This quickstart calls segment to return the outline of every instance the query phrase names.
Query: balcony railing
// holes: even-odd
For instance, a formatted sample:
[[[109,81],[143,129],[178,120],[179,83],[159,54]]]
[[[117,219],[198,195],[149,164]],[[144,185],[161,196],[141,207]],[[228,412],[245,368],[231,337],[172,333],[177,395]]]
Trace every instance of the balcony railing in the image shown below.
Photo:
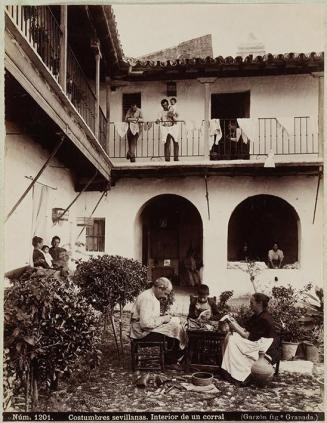
[[[191,158],[204,157],[209,148],[211,160],[230,160],[241,159],[246,160],[257,157],[268,155],[271,151],[278,156],[319,155],[317,128],[313,126],[312,119],[306,116],[283,119],[273,118],[232,119],[219,119],[219,124],[214,126],[209,122],[202,122],[197,129],[188,122],[178,121],[174,130],[175,138],[179,145],[179,157]],[[158,124],[154,122],[146,122],[141,124],[137,142],[136,157],[144,159],[151,159],[164,157],[164,144],[162,124]],[[109,154],[110,158],[125,158],[128,150],[127,129],[127,124],[110,122],[110,131]],[[209,145],[205,148],[204,130],[206,123],[209,140],[205,140]]]
[[[144,122],[140,127],[139,137],[137,142],[136,157],[141,158],[155,158],[164,157],[164,149],[163,130],[162,126],[153,122]],[[175,130],[180,147],[179,148],[179,157],[199,157],[204,155],[203,142],[203,129],[188,128],[182,121],[177,121]],[[113,158],[125,158],[128,150],[128,145],[126,129],[125,125],[118,125],[110,121],[110,133],[109,156]]]
[[[101,145],[106,152],[107,149],[107,120],[103,112],[100,107],[99,122],[99,141]]]
[[[70,47],[68,47],[67,54],[67,85],[66,92],[68,97],[79,113],[92,131],[94,134],[95,130],[95,117],[96,97],[89,85],[87,80],[75,56]]]
[[[24,37],[39,56],[49,71],[58,82],[60,69],[60,41],[62,34],[60,26],[50,8],[46,6],[6,6],[6,12]],[[67,51],[67,73],[66,77],[67,81],[65,89],[66,95],[89,128],[95,135],[96,98],[79,63],[69,45]],[[99,134],[103,139],[98,141],[104,146],[103,140],[105,137],[103,131],[103,125],[101,116],[102,112],[100,108],[100,123]]]

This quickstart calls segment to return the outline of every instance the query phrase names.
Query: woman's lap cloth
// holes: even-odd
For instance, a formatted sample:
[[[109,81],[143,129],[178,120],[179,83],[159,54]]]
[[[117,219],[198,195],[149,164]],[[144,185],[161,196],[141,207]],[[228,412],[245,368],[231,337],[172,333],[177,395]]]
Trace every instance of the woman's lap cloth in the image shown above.
[[[263,351],[266,352],[273,342],[273,338],[261,338],[255,342],[242,337],[237,333],[235,332],[229,336],[227,344],[223,358],[221,367],[225,370],[235,379],[239,381],[244,381],[250,374],[252,365],[259,357],[259,351]]]

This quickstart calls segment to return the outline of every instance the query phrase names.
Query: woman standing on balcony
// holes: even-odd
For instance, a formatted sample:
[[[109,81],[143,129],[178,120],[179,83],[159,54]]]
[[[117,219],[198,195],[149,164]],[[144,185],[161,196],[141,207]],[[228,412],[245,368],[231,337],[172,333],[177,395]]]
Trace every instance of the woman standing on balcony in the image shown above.
[[[125,120],[129,125],[127,133],[128,147],[128,151],[125,158],[130,159],[131,162],[135,162],[135,157],[137,141],[139,136],[140,128],[139,123],[143,123],[143,117],[142,112],[140,108],[138,108],[136,104],[132,104],[126,113]]]

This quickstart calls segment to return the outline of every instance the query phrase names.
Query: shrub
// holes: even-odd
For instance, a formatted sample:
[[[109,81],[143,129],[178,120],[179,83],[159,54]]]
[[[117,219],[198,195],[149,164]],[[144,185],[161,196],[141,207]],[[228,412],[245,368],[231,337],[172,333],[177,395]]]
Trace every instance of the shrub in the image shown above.
[[[286,287],[272,287],[272,300],[270,303],[270,310],[278,329],[281,331],[282,339],[289,342],[298,342],[304,340],[305,336],[305,332],[303,324],[301,321],[306,312],[300,305],[301,296],[311,288],[309,284],[302,290],[297,290],[289,285]]]
[[[217,305],[217,316],[216,316],[218,320],[221,318],[230,311],[230,307],[227,303],[227,302],[233,295],[233,291],[225,291],[220,294],[219,301]]]
[[[108,307],[113,309],[115,305],[125,306],[128,302],[132,302],[140,292],[144,290],[147,284],[147,268],[137,261],[119,256],[102,255],[104,256],[92,257],[87,261],[81,261],[80,260],[72,280],[79,286],[83,295],[94,308],[104,313]]]
[[[92,309],[78,291],[74,285],[69,283],[68,279],[61,276],[58,271],[32,268],[21,275],[19,279],[14,281],[14,285],[6,290],[4,297],[4,342],[7,364],[6,372],[8,377],[16,377],[21,387],[34,383],[32,394],[34,405],[37,399],[38,384],[45,383],[50,387],[60,374],[70,374],[74,369],[77,361],[82,360],[85,365],[92,367],[98,364],[100,353],[96,348],[96,319]],[[29,398],[25,398],[27,407]]]
[[[146,288],[147,282],[147,268],[137,261],[119,256],[102,255],[104,256],[92,257],[87,261],[80,261],[76,269],[73,280],[81,289],[81,293],[94,308],[105,314],[105,318],[109,314],[114,333],[117,350],[118,352],[118,346],[113,319],[113,309],[118,304],[120,308],[120,336],[121,350],[123,354],[122,327],[122,309],[127,303],[131,302]]]

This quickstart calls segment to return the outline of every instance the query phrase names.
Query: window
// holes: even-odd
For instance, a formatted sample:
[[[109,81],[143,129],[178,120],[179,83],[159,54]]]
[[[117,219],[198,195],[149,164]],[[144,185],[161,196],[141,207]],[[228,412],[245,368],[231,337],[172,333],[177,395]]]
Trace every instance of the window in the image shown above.
[[[247,92],[216,94],[212,94],[211,99],[211,118],[227,119],[244,118],[250,118],[250,91],[245,91]]]
[[[123,96],[122,103],[123,101],[122,108],[122,120],[124,120],[127,112],[131,105],[135,104],[138,106],[137,107],[141,108],[141,93],[129,93],[127,94],[123,94]]]
[[[94,218],[91,226],[86,226],[86,250],[89,251],[103,252],[105,249],[105,218]]]
[[[298,260],[299,224],[300,226],[299,218],[293,207],[284,200],[278,197],[270,195],[257,195],[248,198],[238,205],[234,210],[230,218],[228,226],[228,261],[243,261],[247,258],[257,261],[267,262],[268,252],[272,248],[274,243],[277,243],[279,248],[283,251],[284,255],[283,265],[289,266],[295,264]],[[245,243],[247,247],[245,255],[244,248]]]

